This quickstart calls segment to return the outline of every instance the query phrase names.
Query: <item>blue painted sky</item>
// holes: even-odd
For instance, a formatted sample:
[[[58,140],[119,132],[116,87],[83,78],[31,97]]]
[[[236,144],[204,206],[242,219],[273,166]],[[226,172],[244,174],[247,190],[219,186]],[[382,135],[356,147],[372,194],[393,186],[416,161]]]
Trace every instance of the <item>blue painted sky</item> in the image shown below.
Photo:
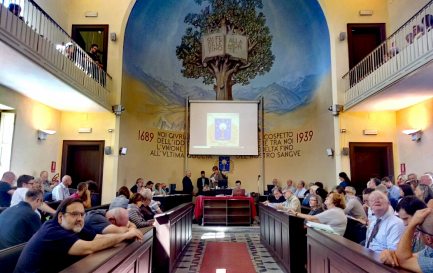
[[[308,75],[322,75],[329,72],[330,64],[329,34],[326,22],[320,6],[316,0],[263,0],[264,5],[263,12],[267,19],[267,24],[273,37],[272,44],[272,49],[275,59],[271,71],[262,76],[257,76],[246,88],[266,86],[275,82],[290,81]],[[201,79],[194,79],[184,78],[181,73],[181,63],[175,55],[176,46],[180,44],[181,38],[189,25],[184,23],[185,16],[191,12],[198,12],[204,7],[198,5],[192,0],[143,0],[137,1],[132,11],[126,28],[124,50],[124,68],[131,74],[132,70],[139,67],[146,73],[158,79],[162,79],[166,82],[176,82],[186,86],[200,86],[212,90],[212,86],[204,86]],[[241,86],[235,84],[234,91]]]

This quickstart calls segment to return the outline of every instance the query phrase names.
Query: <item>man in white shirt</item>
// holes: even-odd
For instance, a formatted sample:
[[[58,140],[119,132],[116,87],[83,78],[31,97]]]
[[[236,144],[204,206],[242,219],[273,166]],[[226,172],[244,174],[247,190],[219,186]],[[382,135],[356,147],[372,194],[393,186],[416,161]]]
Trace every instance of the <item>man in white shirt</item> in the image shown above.
[[[305,187],[305,182],[301,180],[301,181],[298,182],[296,187],[296,191],[294,193],[295,196],[299,198],[304,198],[305,196],[305,194],[307,190]]]
[[[367,231],[365,247],[370,249],[376,252],[380,252],[386,249],[395,250],[405,229],[403,221],[395,215],[394,211],[390,205],[387,195],[381,192],[376,190],[369,195],[369,205],[375,217],[369,225]]]
[[[70,176],[69,175],[65,175],[62,179],[62,182],[55,187],[53,189],[52,193],[52,197],[54,201],[60,201],[65,199],[69,197],[70,195],[68,187],[72,184],[72,180]]]

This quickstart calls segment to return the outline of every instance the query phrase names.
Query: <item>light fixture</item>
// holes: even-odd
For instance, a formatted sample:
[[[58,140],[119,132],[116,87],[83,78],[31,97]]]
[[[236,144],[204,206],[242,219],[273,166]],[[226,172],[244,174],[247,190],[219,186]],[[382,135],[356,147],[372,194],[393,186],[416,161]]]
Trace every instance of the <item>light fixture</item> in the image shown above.
[[[40,129],[36,132],[38,132],[38,140],[46,140],[47,136],[48,135],[52,135],[56,133],[57,132],[53,130],[41,129]]]
[[[327,156],[332,157],[334,154],[334,150],[331,148],[327,148],[326,150]]]
[[[412,140],[413,141],[417,141],[418,143],[421,139],[422,134],[422,130],[420,129],[406,129],[408,130],[403,130],[402,132],[407,135],[410,135]]]
[[[78,131],[78,133],[92,133],[92,128],[79,128]]]

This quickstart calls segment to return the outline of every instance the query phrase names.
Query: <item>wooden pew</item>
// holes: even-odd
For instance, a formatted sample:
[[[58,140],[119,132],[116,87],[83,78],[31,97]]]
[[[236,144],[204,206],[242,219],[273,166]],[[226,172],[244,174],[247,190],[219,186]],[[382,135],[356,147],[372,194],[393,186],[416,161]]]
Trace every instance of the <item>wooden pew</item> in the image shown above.
[[[153,258],[153,272],[163,273],[168,272],[174,272],[179,259],[192,237],[192,230],[193,208],[192,203],[186,203],[180,205],[173,209],[162,214],[155,215],[155,226]]]
[[[260,204],[259,203],[260,226],[260,233],[261,241],[273,257],[281,264],[282,268],[285,272],[298,273],[306,272],[305,268],[306,258],[306,239],[305,235],[306,231],[304,227],[304,220],[297,217],[290,216],[273,208]]]
[[[155,201],[159,201],[161,203],[161,207],[163,211],[168,211],[182,204],[192,202],[192,195],[190,194],[170,194],[172,195],[160,196],[153,196],[153,200]]]
[[[381,273],[389,272],[396,273],[409,272],[401,269],[396,269],[385,265],[380,262],[378,254],[341,236],[331,234],[308,228],[307,235],[307,248],[308,262],[307,267],[309,273],[326,273],[337,272],[364,273],[368,272]]]
[[[26,243],[24,243],[4,249],[0,250],[0,269],[2,273],[12,273],[14,270],[19,257]]]
[[[123,242],[114,247],[97,252],[87,256],[62,271],[64,273],[86,273],[93,272],[97,273],[116,272],[141,272],[145,273],[152,272],[152,260],[153,238],[153,227],[147,227],[142,229],[144,236],[143,241]]]

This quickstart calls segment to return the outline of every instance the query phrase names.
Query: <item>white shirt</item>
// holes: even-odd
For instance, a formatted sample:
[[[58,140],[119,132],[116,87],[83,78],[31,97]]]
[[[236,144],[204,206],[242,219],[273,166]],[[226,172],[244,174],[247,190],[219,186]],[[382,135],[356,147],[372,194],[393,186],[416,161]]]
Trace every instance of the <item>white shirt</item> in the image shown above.
[[[14,193],[11,200],[11,207],[16,205],[22,201],[25,201],[25,196],[27,192],[30,189],[26,188],[17,188],[14,192]],[[35,212],[41,219],[41,215],[37,208],[36,210],[35,208]]]
[[[304,188],[298,189],[298,187],[294,193],[295,196],[299,198],[304,198],[305,196],[305,192],[308,190]]]
[[[347,218],[342,208],[334,207],[323,212],[315,215],[318,219],[319,219],[320,223],[325,224],[331,226],[332,229],[340,235],[343,236],[345,232],[347,224]]]
[[[52,193],[52,199],[55,201],[60,201],[65,199],[69,197],[70,196],[69,189],[62,183],[59,184],[53,188]]]
[[[402,220],[394,215],[394,211],[391,206],[390,207],[383,217],[379,217],[382,219],[379,228],[378,232],[369,245],[369,249],[370,249],[376,252],[380,252],[386,249],[396,250],[399,241],[403,233],[405,228]],[[373,221],[369,225],[367,230],[367,234],[365,242],[367,243],[375,225],[378,218],[376,216]]]

